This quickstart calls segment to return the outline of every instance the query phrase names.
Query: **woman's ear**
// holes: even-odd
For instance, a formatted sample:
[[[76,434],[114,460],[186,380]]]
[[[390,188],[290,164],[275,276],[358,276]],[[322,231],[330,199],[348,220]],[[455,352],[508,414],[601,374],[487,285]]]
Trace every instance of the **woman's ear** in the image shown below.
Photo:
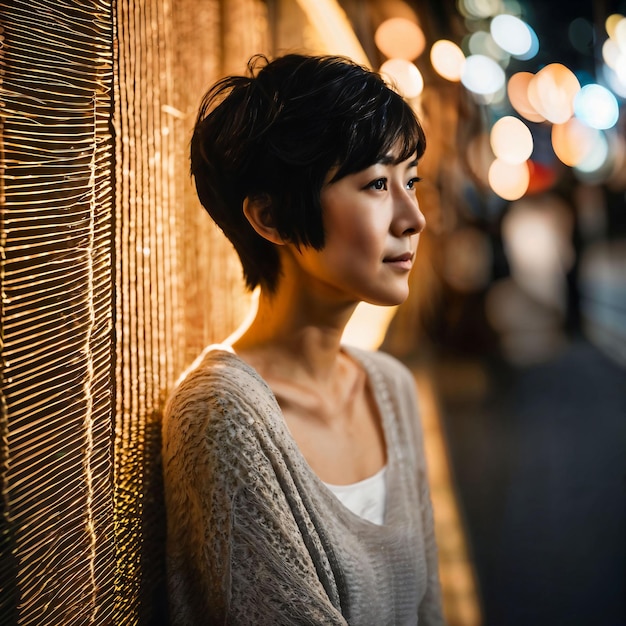
[[[246,197],[243,202],[243,211],[245,216],[251,225],[258,234],[265,239],[277,245],[283,245],[286,243],[279,234],[275,226],[271,212],[271,199],[269,195],[265,194]]]

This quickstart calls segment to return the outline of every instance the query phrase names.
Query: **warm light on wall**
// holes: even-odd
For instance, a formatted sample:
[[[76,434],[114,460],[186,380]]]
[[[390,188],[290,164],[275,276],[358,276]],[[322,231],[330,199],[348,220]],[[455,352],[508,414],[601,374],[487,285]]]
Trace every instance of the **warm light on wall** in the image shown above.
[[[105,2],[86,19],[69,10],[64,13],[53,0],[39,2],[37,8],[0,0],[1,29],[0,64],[1,97],[0,174],[1,383],[0,394],[0,621],[4,624],[63,624],[111,622],[115,557],[111,484],[113,282],[112,257],[114,210],[112,185],[114,144],[110,124],[113,77],[112,12]]]
[[[305,13],[311,25],[315,30],[318,38],[323,44],[328,53],[346,56],[368,67],[370,62],[339,3],[335,0],[296,0]]]
[[[220,0],[149,0],[138,10],[131,0],[95,3],[79,8],[51,0],[38,0],[35,6],[0,0],[3,44],[0,48],[1,95],[0,188],[2,383],[0,394],[0,475],[2,506],[0,553],[0,621],[4,624],[156,624],[163,609],[163,512],[159,507],[159,415],[164,398],[181,369],[202,346],[229,334],[245,311],[247,298],[239,292],[241,270],[232,248],[209,222],[191,191],[186,156],[190,129],[201,95],[230,63],[240,71],[253,53],[266,52],[266,3],[261,0],[228,0],[228,11],[222,10]]]

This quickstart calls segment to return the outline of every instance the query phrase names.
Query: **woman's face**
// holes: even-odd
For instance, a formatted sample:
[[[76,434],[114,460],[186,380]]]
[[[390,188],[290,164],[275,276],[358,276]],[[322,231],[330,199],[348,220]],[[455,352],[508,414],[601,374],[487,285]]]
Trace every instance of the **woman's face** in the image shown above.
[[[301,281],[325,295],[347,303],[363,301],[381,305],[396,305],[404,301],[408,294],[408,278],[414,259],[420,233],[425,226],[425,219],[419,208],[415,190],[417,180],[417,160],[413,157],[397,164],[388,159],[332,183],[326,183],[322,189],[321,200],[325,240],[324,248],[318,251],[309,247],[291,250],[302,272]],[[327,181],[333,176],[330,171]]]

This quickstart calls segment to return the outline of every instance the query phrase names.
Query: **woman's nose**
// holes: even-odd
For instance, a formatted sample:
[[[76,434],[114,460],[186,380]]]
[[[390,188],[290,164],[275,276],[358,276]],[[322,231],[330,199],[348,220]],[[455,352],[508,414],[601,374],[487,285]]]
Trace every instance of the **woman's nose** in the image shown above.
[[[417,199],[413,196],[404,195],[398,202],[396,209],[396,213],[395,224],[396,222],[395,234],[400,236],[405,235],[419,234],[423,231],[426,225],[426,220],[424,215],[421,211]]]

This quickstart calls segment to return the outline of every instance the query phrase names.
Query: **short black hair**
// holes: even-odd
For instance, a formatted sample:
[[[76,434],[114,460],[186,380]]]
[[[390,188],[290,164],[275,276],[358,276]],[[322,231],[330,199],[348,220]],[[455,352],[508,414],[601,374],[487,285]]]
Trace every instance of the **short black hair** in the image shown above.
[[[425,135],[410,105],[376,73],[344,57],[289,54],[270,61],[260,54],[249,60],[247,76],[229,76],[217,82],[203,97],[191,142],[191,169],[201,203],[234,246],[241,260],[247,288],[254,289],[258,284],[273,292],[280,276],[280,261],[276,247],[256,233],[243,213],[243,199],[257,197],[266,199],[273,224],[283,238],[297,245],[323,248],[325,239],[320,198],[322,187],[330,171],[336,167],[332,182],[373,165],[391,152],[398,163],[414,155],[421,157],[425,148]]]

